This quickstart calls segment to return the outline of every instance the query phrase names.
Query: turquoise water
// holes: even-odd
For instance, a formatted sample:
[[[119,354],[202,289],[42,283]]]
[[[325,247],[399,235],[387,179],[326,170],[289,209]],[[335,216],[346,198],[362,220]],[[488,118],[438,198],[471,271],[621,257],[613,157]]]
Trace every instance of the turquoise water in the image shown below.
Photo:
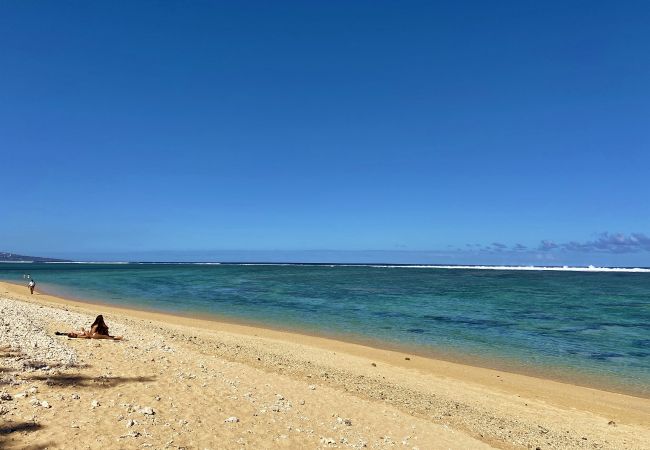
[[[650,397],[650,273],[558,272],[352,266],[140,264],[1,264],[0,279],[23,282],[23,273],[30,273],[40,288],[56,294],[132,307],[191,314],[209,314],[317,334],[403,346],[425,353],[475,359],[494,367],[504,367],[607,386]]]

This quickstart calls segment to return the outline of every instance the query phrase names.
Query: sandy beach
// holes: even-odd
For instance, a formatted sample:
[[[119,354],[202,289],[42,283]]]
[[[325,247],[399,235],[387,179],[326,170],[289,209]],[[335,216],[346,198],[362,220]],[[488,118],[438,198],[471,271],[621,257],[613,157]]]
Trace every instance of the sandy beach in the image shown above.
[[[82,303],[37,293],[31,297],[26,287],[0,282],[0,449],[112,448],[211,449],[224,448],[406,448],[410,449],[525,448],[592,448],[641,449],[650,447],[650,400],[642,398],[511,373],[443,361],[328,339],[248,326]],[[112,334],[123,334],[124,341],[83,340],[57,336],[53,332],[88,327],[100,312],[105,318]]]

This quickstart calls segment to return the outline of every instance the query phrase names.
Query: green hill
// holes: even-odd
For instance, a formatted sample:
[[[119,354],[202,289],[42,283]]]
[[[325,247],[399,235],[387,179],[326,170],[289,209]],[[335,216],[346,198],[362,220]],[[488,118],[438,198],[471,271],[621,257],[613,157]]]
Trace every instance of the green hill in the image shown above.
[[[67,262],[68,260],[59,259],[53,258],[42,257],[21,255],[13,253],[5,252],[0,252],[0,262]]]

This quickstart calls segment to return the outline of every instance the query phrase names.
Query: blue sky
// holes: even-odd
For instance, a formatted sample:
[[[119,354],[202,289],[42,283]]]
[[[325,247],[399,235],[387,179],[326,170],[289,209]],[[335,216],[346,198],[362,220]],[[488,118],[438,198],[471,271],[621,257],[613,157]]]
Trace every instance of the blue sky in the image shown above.
[[[241,258],[363,260],[380,255],[384,261],[483,263],[590,263],[608,265],[650,265],[650,207],[647,190],[650,161],[650,7],[647,2],[556,1],[451,2],[160,2],[9,1],[0,3],[0,160],[1,164],[0,251],[79,258],[208,259],[237,255]]]

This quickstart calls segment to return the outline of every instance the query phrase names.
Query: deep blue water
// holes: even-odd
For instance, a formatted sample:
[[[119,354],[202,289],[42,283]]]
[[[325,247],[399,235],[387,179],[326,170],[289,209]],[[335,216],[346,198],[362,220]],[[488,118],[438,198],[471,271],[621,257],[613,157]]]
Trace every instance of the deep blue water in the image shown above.
[[[0,264],[0,279],[24,282],[22,275],[29,272],[41,288],[56,294],[120,305],[179,313],[209,314],[313,333],[407,346],[425,353],[453,355],[460,358],[476,358],[489,365],[593,381],[648,396],[650,392],[650,273],[559,272],[351,266],[134,264]]]

